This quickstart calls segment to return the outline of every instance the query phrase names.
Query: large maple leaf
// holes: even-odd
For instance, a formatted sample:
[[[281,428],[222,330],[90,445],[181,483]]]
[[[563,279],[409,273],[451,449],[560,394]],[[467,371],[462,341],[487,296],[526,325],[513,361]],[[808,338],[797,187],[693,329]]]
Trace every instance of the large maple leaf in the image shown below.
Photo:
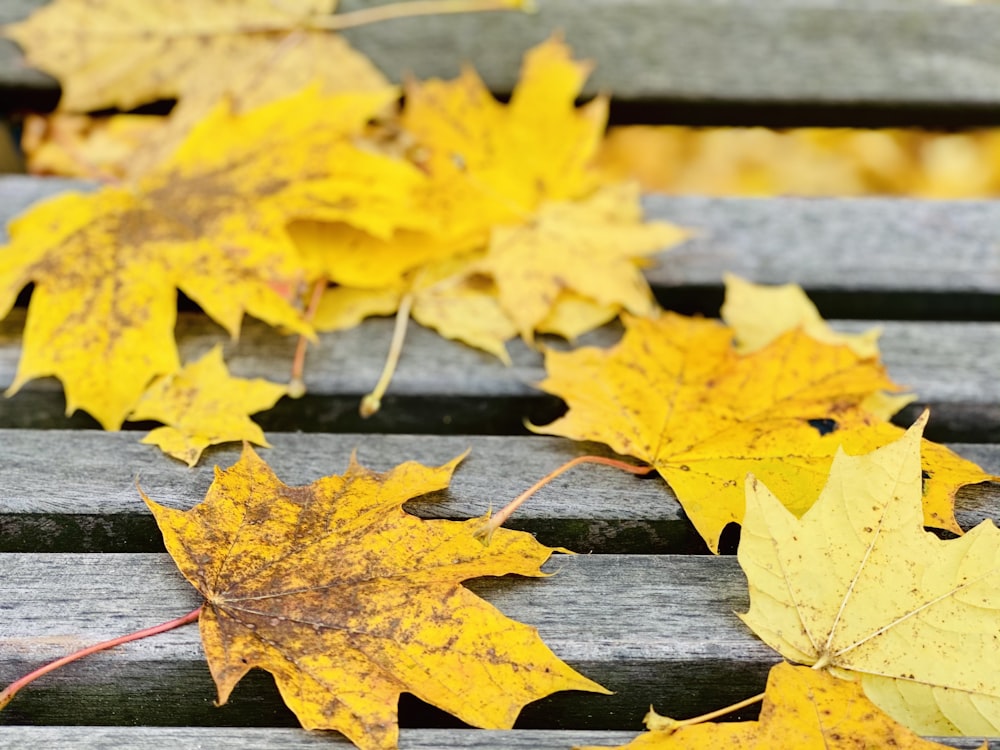
[[[859,750],[863,748],[897,748],[901,750],[943,750],[946,746],[923,739],[887,716],[866,698],[860,684],[835,678],[824,672],[791,665],[783,662],[771,668],[759,720],[755,721],[677,726],[677,722],[650,712],[645,719],[649,731],[616,750],[701,750],[705,748],[725,748],[729,750],[772,750],[779,748],[802,750]],[[575,750],[603,750],[593,746]]]
[[[295,216],[347,221],[383,237],[398,223],[424,221],[411,205],[410,193],[422,179],[417,170],[393,159],[358,150],[346,140],[395,94],[392,90],[373,94],[323,96],[312,87],[292,97],[238,116],[223,105],[194,130],[171,160],[130,189],[109,187],[91,195],[65,194],[35,206],[9,226],[11,243],[0,252],[0,314],[5,315],[26,283],[35,283],[24,336],[24,349],[11,393],[32,378],[52,374],[64,381],[68,412],[84,407],[108,430],[118,427],[152,376],[173,371],[179,366],[173,335],[177,287],[235,336],[245,311],[271,324],[308,332],[297,311],[275,288],[295,289],[304,275],[284,226]]]
[[[748,355],[738,355],[732,344],[732,332],[718,322],[666,313],[655,319],[624,317],[626,332],[620,343],[609,350],[588,347],[569,352],[548,351],[546,358],[547,377],[539,387],[564,399],[570,407],[566,415],[535,431],[604,443],[616,451],[649,462],[668,481],[692,522],[714,552],[726,523],[741,521],[744,508],[743,479],[749,471],[774,488],[796,514],[804,512],[818,496],[833,456],[840,445],[853,452],[865,452],[899,434],[901,430],[876,418],[862,407],[874,392],[898,389],[875,359],[860,357],[848,346],[819,343],[800,330],[789,331],[764,348]],[[944,448],[929,445],[924,467],[931,476],[925,500],[925,519],[928,525],[960,531],[953,514],[953,495],[961,485],[989,480],[988,474]]]
[[[210,669],[223,704],[238,681],[254,666],[272,672],[283,698],[307,729],[337,729],[365,750],[383,750],[397,746],[397,697],[405,691],[484,728],[510,728],[523,705],[555,691],[572,689],[607,692],[557,659],[539,638],[536,629],[509,619],[460,584],[471,577],[508,575],[541,576],[540,567],[553,552],[526,533],[501,530],[487,549],[472,537],[481,519],[464,522],[423,520],[402,511],[404,501],[445,488],[460,457],[436,469],[409,461],[382,475],[365,469],[352,460],[345,475],[324,477],[305,487],[286,487],[248,446],[237,463],[217,473],[204,501],[187,512],[164,508],[143,495],[158,521],[167,548],[186,578],[206,599],[199,622]]]
[[[3,27],[3,33],[21,44],[29,63],[59,78],[63,92],[58,106],[62,111],[84,112],[116,107],[124,110],[162,99],[179,100],[170,117],[130,160],[129,172],[135,176],[170,154],[183,135],[228,95],[242,112],[281,98],[319,80],[327,92],[376,90],[389,83],[366,57],[353,50],[344,39],[321,29],[337,5],[336,0],[293,0],[277,3],[267,0],[183,0],[166,4],[129,0],[54,0],[22,22]]]
[[[747,478],[747,508],[738,557],[750,584],[750,609],[742,618],[758,636],[788,659],[861,682],[868,697],[897,720],[921,734],[1000,734],[1000,673],[997,669],[997,641],[1000,630],[1000,531],[988,519],[958,539],[942,540],[923,529],[920,437],[926,415],[900,439],[868,454],[851,457],[839,451],[830,469],[829,478],[816,504],[800,518],[795,518],[759,478]]]

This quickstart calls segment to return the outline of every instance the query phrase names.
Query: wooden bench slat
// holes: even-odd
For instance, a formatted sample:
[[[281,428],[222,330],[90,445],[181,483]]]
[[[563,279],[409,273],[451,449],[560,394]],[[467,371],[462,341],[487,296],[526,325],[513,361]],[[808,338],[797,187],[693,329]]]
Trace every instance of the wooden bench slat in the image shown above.
[[[407,19],[347,31],[347,37],[395,81],[410,72],[420,77],[456,75],[459,62],[470,61],[494,90],[509,91],[515,82],[523,52],[560,28],[578,55],[600,63],[587,85],[587,93],[610,90],[620,99],[857,103],[888,105],[996,105],[1000,100],[1000,56],[992,32],[1000,22],[1000,8],[986,4],[967,8],[932,0],[759,0],[751,4],[738,0],[589,0],[583,5],[573,0],[545,0],[537,15],[505,13]],[[44,79],[20,66],[16,45],[4,41],[0,47],[0,87],[44,86]],[[13,0],[0,11],[0,22],[19,20],[45,0]],[[341,5],[344,12],[366,6],[365,0],[349,0]]]
[[[105,552],[162,550],[161,536],[136,489],[136,477],[149,496],[166,505],[186,509],[201,501],[212,479],[214,465],[231,466],[239,456],[235,445],[213,447],[194,470],[160,456],[156,448],[139,444],[140,432],[123,432],[0,430],[0,495],[0,551]],[[307,434],[276,433],[268,436],[274,450],[258,449],[286,485],[306,484],[326,474],[341,473],[355,448],[362,465],[383,472],[408,459],[438,466],[471,447],[471,452],[457,471],[448,490],[409,504],[410,511],[422,517],[465,519],[502,507],[537,479],[572,458],[589,453],[613,455],[600,446],[547,437],[439,436],[431,440],[419,435]],[[668,485],[659,478],[640,478],[606,467],[589,465],[556,479],[523,506],[507,525],[533,532],[545,543],[582,552],[678,553],[706,551],[701,541],[685,517]],[[967,529],[1000,513],[1000,485],[984,484],[962,489],[955,508],[960,525]],[[1000,473],[1000,445],[953,445],[954,450],[994,473]]]
[[[536,626],[555,654],[617,694],[609,697],[578,693],[553,696],[526,709],[525,727],[537,728],[629,729],[637,727],[651,702],[678,716],[726,705],[760,691],[769,668],[780,658],[747,630],[733,613],[747,609],[746,585],[735,559],[705,556],[559,556],[545,568],[558,574],[546,579],[479,579],[468,585],[511,617]],[[4,581],[3,611],[17,616],[0,618],[0,683],[6,684],[32,668],[80,647],[180,616],[198,605],[198,596],[165,554],[95,555],[8,554],[0,556],[0,580]],[[120,711],[141,713],[143,724],[260,724],[253,711],[276,712],[274,690],[242,690],[237,703],[222,711],[215,711],[197,628],[187,627],[90,657],[40,680],[0,714],[0,723],[102,723],[90,715],[101,706],[120,705]],[[186,680],[189,698],[184,706],[174,696]],[[96,696],[90,706],[80,703],[89,692]],[[261,673],[258,685],[267,686],[271,679]]]
[[[135,727],[11,727],[0,727],[0,740],[9,743],[11,747],[42,747],[48,750],[138,750],[167,747],[202,747],[217,750],[244,750],[248,748],[267,748],[271,750],[299,750],[354,747],[350,742],[335,733],[284,729]],[[457,750],[568,750],[572,747],[585,745],[614,747],[630,742],[642,727],[633,732],[553,730],[525,730],[503,731],[422,729],[401,729],[399,750],[434,750],[446,748]],[[976,750],[982,746],[982,738],[934,738],[946,746],[962,750]],[[990,749],[996,750],[1000,743],[990,743]]]
[[[541,354],[515,339],[509,347],[514,366],[506,367],[491,355],[443,338],[427,328],[411,325],[399,364],[382,411],[369,421],[357,417],[357,401],[377,382],[391,337],[392,319],[370,319],[354,329],[322,335],[317,347],[310,347],[304,374],[308,397],[298,401],[286,399],[258,419],[267,430],[278,431],[509,433],[523,433],[523,418],[542,425],[560,414],[559,402],[532,386],[544,378]],[[928,435],[937,440],[976,442],[1000,435],[1000,370],[1000,323],[887,322],[839,324],[843,330],[858,330],[881,324],[883,358],[893,380],[913,390],[933,410]],[[181,314],[177,334],[183,361],[193,361],[217,343],[225,344],[230,371],[241,377],[265,377],[287,383],[296,340],[251,319],[245,321],[240,340],[233,344],[221,329],[200,314]],[[38,427],[93,426],[91,419],[81,414],[75,421],[65,422],[63,397],[57,380],[41,379],[30,382],[0,410],[0,427]],[[0,384],[12,383],[16,370],[25,311],[16,308],[0,325]],[[580,343],[609,347],[617,340],[621,329],[612,324],[582,338]],[[911,423],[922,407],[914,404],[900,416],[901,423]]]
[[[1000,201],[931,201],[871,198],[711,198],[650,195],[643,198],[648,218],[674,222],[698,232],[690,241],[656,257],[656,264],[645,272],[652,286],[664,290],[663,298],[669,300],[669,289],[693,285],[720,287],[722,272],[729,271],[761,283],[799,283],[808,289],[849,291],[853,293],[920,292],[967,295],[971,293],[1000,294]],[[75,180],[0,175],[0,242],[6,241],[3,226],[37,200],[69,190],[91,189],[94,184]],[[993,319],[1000,318],[1000,300],[994,300]]]

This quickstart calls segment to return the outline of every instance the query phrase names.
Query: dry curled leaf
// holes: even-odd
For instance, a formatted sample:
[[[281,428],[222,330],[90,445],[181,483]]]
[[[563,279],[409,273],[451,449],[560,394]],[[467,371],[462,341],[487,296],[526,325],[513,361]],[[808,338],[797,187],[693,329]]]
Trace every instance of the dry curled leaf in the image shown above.
[[[254,666],[273,673],[283,698],[307,729],[337,729],[364,750],[388,750],[397,744],[397,704],[400,693],[409,692],[471,724],[486,728],[510,728],[524,704],[559,690],[607,691],[558,660],[540,639],[535,628],[510,620],[460,584],[477,576],[543,576],[540,567],[553,552],[522,532],[500,530],[489,548],[472,538],[482,519],[461,522],[418,519],[401,509],[406,500],[445,488],[460,457],[436,469],[409,461],[382,475],[359,466],[353,459],[344,476],[328,476],[303,487],[286,487],[248,446],[237,464],[219,471],[204,501],[187,512],[162,507],[143,495],[156,517],[167,548],[186,578],[207,599],[199,620],[206,656],[223,705],[240,679]]]
[[[997,735],[1000,731],[1000,672],[996,669],[1000,626],[1000,531],[988,519],[958,539],[942,540],[923,529],[920,435],[926,421],[926,413],[902,438],[864,455],[852,456],[838,451],[819,499],[800,519],[791,514],[761,478],[747,478],[747,504],[738,556],[750,586],[750,610],[740,617],[762,639],[789,660],[860,682],[869,698],[893,718],[921,734]]]
[[[877,360],[860,357],[848,347],[819,343],[796,328],[753,354],[739,356],[732,344],[732,331],[716,322],[666,313],[651,319],[624,317],[626,332],[620,343],[609,350],[588,347],[569,352],[546,352],[547,377],[539,387],[566,400],[569,413],[535,431],[604,443],[616,451],[651,463],[671,486],[692,522],[714,552],[725,525],[741,521],[744,508],[743,479],[749,471],[771,485],[797,515],[805,511],[817,497],[838,445],[853,452],[867,451],[901,432],[863,407],[874,392],[898,390]],[[929,444],[924,466],[931,476],[924,501],[927,524],[960,532],[953,515],[953,498],[959,486],[987,480],[990,475],[942,447]]]
[[[196,465],[204,449],[212,445],[234,441],[247,441],[258,445],[269,446],[262,431],[247,415],[271,408],[287,391],[287,386],[260,379],[232,378],[223,360],[221,346],[217,345],[196,362],[188,364],[178,372],[157,378],[143,394],[129,418],[134,421],[151,420],[162,422],[166,425],[152,430],[141,442],[159,446],[164,452],[192,466]]]
[[[671,729],[657,729],[661,725],[670,723],[651,711],[645,720],[649,731],[616,750],[702,750],[706,748],[725,748],[729,750],[773,750],[780,748],[799,750],[865,750],[871,748],[898,748],[902,750],[943,750],[946,746],[923,739],[890,718],[869,701],[858,683],[839,679],[824,672],[795,666],[782,662],[771,669],[759,719],[755,721],[692,725]],[[601,748],[578,748],[575,750],[601,750]],[[980,750],[987,750],[985,741]]]
[[[346,140],[395,94],[392,90],[374,94],[324,96],[312,88],[280,102],[237,116],[223,105],[195,129],[171,160],[130,189],[108,187],[91,194],[64,194],[36,205],[9,225],[10,244],[0,251],[0,314],[6,315],[23,286],[35,282],[24,335],[24,348],[11,393],[33,378],[55,374],[65,386],[68,412],[85,408],[107,429],[117,429],[152,377],[175,371],[179,365],[173,334],[178,288],[235,337],[244,313],[302,333],[310,330],[281,290],[296,290],[306,276],[284,227],[290,218],[300,216],[347,221],[376,234],[388,235],[398,223],[423,221],[410,203],[410,193],[422,178],[414,169],[395,160],[358,150]]]

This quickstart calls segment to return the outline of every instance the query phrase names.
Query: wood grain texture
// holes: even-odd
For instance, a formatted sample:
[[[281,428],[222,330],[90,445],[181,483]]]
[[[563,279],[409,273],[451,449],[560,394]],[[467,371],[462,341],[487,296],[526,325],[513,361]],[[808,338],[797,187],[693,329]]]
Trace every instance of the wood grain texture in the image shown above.
[[[1000,295],[1000,247],[996,227],[1000,225],[1000,201],[934,201],[870,198],[704,198],[649,195],[643,198],[648,218],[670,221],[693,229],[697,234],[686,243],[655,258],[656,264],[646,272],[651,284],[664,291],[664,301],[669,302],[669,289],[694,285],[720,287],[722,273],[728,270],[760,283],[798,283],[809,289],[850,291],[854,293],[925,292],[955,294],[984,293]],[[69,190],[93,189],[93,183],[57,178],[0,176],[0,225],[4,225],[37,200]],[[994,301],[994,319],[1000,316],[1000,299]],[[0,228],[0,243],[7,240]]]
[[[602,556],[558,556],[545,567],[556,574],[546,579],[478,579],[468,585],[512,618],[537,626],[542,637],[558,656],[617,693],[609,697],[576,693],[555,696],[529,708],[524,725],[533,728],[634,729],[652,701],[682,715],[722,705],[759,692],[777,655],[750,634],[733,612],[747,610],[746,585],[735,559],[704,556]],[[3,607],[18,616],[0,618],[0,683],[5,684],[33,667],[77,648],[179,616],[199,605],[197,595],[165,554],[73,555],[8,554],[0,556],[0,578],[4,583]],[[197,628],[187,627],[90,657],[38,681],[38,690],[27,690],[0,715],[0,724],[95,723],[92,713],[115,704],[121,712],[112,722],[174,725],[244,723],[244,714],[262,710],[267,716],[281,708],[274,692],[245,686],[239,694],[247,700],[215,711]],[[260,718],[249,717],[250,726],[260,725]],[[189,698],[176,697],[182,687]]]
[[[136,477],[149,496],[166,505],[186,510],[201,501],[213,477],[213,465],[230,466],[238,457],[238,448],[232,444],[211,449],[198,467],[191,469],[139,443],[139,432],[0,430],[0,551],[107,552],[163,550],[159,534],[136,489]],[[306,434],[275,434],[269,436],[274,449],[259,451],[286,485],[306,484],[322,476],[344,471],[352,450],[364,466],[383,472],[408,459],[436,466],[471,448],[447,490],[407,504],[410,511],[422,517],[461,519],[481,516],[506,504],[537,479],[576,456],[588,454],[612,455],[600,446],[547,437],[440,436],[430,440],[420,435]],[[672,489],[659,477],[639,478],[605,466],[582,466],[556,479],[519,510],[508,526],[533,532],[545,543],[582,552],[647,553],[705,552],[705,547],[679,507]],[[956,507],[959,523],[967,529],[1000,513],[1000,484],[983,484],[962,489]],[[1000,445],[953,445],[953,450],[1000,475]]]
[[[6,742],[11,747],[39,747],[48,750],[144,750],[167,747],[210,748],[217,750],[245,750],[249,748],[267,748],[271,750],[309,750],[323,748],[352,748],[352,744],[337,734],[286,729],[135,727],[87,727],[85,731],[74,727],[12,727],[0,727],[0,742]],[[399,750],[445,750],[565,750],[580,745],[619,747],[634,738],[638,732],[531,730],[498,731],[415,729],[403,729],[400,735]],[[982,738],[934,738],[946,746],[962,750],[975,750],[982,747]],[[989,743],[990,750],[1000,747],[1000,742]]]
[[[599,62],[586,91],[611,91],[621,99],[703,100],[842,103],[994,105],[1000,100],[1000,53],[992,33],[1000,22],[1000,8],[992,5],[959,6],[932,0],[731,0],[545,0],[536,15],[501,13],[407,19],[354,29],[346,35],[395,81],[410,72],[420,77],[456,75],[460,61],[470,61],[494,90],[509,91],[516,79],[522,52],[560,28],[579,56]],[[54,86],[22,64],[16,45],[4,41],[0,47],[0,87]],[[4,4],[0,21],[16,21],[45,0],[16,0]],[[348,0],[342,4],[344,11],[366,6],[365,0]]]
[[[560,414],[559,402],[532,386],[544,378],[542,355],[516,339],[509,347],[513,364],[509,368],[485,353],[446,339],[413,323],[382,412],[367,421],[356,416],[359,399],[377,382],[391,335],[392,319],[371,319],[351,330],[321,335],[318,346],[310,348],[304,375],[309,397],[298,401],[285,399],[274,409],[261,415],[261,422],[269,431],[390,432],[523,434],[523,419],[542,425]],[[1000,323],[912,323],[888,321],[880,324],[884,330],[881,342],[882,356],[892,378],[918,394],[921,404],[930,405],[934,412],[929,434],[934,440],[975,441],[1000,438],[1000,347]],[[181,314],[177,334],[183,361],[193,361],[217,343],[223,344],[231,372],[241,377],[263,377],[286,383],[296,341],[248,318],[238,342],[232,342],[220,328],[197,313]],[[0,427],[45,428],[94,425],[87,417],[66,422],[61,387],[54,379],[39,379],[29,383],[0,410]],[[0,387],[12,383],[17,365],[25,311],[17,308],[0,325]],[[616,342],[621,331],[616,323],[584,336],[579,343],[607,347]],[[853,322],[838,326],[845,330],[858,330],[875,324]],[[912,407],[901,417],[904,424],[913,420],[921,407]]]

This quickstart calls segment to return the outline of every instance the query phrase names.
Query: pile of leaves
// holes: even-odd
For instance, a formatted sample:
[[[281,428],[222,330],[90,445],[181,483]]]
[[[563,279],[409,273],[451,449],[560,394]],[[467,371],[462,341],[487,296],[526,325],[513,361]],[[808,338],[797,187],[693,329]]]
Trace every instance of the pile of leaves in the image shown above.
[[[220,399],[230,389],[224,367],[192,363],[182,370],[173,333],[178,288],[235,337],[245,313],[302,336],[354,326],[367,316],[396,313],[508,361],[505,342],[518,335],[530,342],[538,331],[574,338],[622,312],[649,314],[655,305],[640,269],[643,258],[682,240],[687,234],[676,226],[642,221],[638,188],[631,183],[602,184],[592,163],[604,132],[608,102],[602,97],[578,108],[574,103],[591,66],[572,60],[568,46],[555,37],[527,54],[519,83],[508,105],[496,101],[472,69],[452,81],[411,81],[401,94],[368,64],[365,75],[344,75],[330,55],[358,64],[361,57],[333,34],[301,28],[305,17],[271,18],[268,3],[226,6],[206,37],[195,6],[166,20],[139,14],[122,19],[116,3],[54,3],[5,32],[25,45],[28,59],[63,76],[65,109],[134,105],[151,97],[176,96],[179,103],[169,118],[150,124],[151,138],[177,147],[134,162],[128,177],[88,194],[67,193],[37,205],[9,225],[10,245],[0,250],[0,313],[6,315],[26,284],[34,284],[18,371],[10,394],[31,379],[52,374],[64,383],[68,412],[83,408],[106,429],[118,429],[126,419],[164,421],[172,429],[149,437],[193,465],[206,445],[227,440],[262,438],[248,427],[247,412],[267,408],[283,394],[278,385],[254,384],[255,397]],[[223,69],[241,71],[240,77],[206,76],[204,65],[217,69],[217,55],[244,54],[267,61],[255,79],[230,60]],[[300,52],[324,64],[285,75]],[[162,45],[150,45],[138,33],[161,21]],[[313,19],[331,3],[305,2],[300,12]],[[66,35],[66,27],[78,23],[90,33]],[[302,394],[301,373],[291,383],[292,396]],[[378,409],[377,394],[364,408]]]
[[[568,413],[535,431],[603,443],[659,472],[712,552],[726,524],[742,525],[739,559],[748,578],[751,606],[742,620],[786,660],[773,669],[758,722],[712,725],[649,714],[649,730],[628,747],[852,747],[859,743],[930,748],[913,733],[1000,734],[1000,684],[995,667],[1000,619],[1000,535],[989,520],[964,536],[952,509],[960,486],[999,479],[922,436],[926,415],[906,432],[888,420],[913,397],[892,381],[879,359],[875,332],[847,338],[832,331],[797,287],[763,288],[729,277],[723,323],[658,311],[641,273],[645,257],[685,238],[682,228],[643,221],[634,183],[609,181],[595,165],[605,128],[606,99],[574,105],[588,70],[557,37],[530,51],[510,103],[498,103],[471,69],[452,81],[409,82],[401,94],[333,34],[329,0],[240,5],[240,17],[201,15],[202,4],[180,3],[166,17],[122,14],[110,0],[76,4],[61,0],[7,33],[25,44],[30,59],[63,75],[66,108],[129,107],[153,97],[177,96],[179,106],[167,121],[114,120],[140,144],[151,137],[172,147],[151,150],[95,193],[62,195],[34,207],[10,225],[11,243],[0,251],[0,310],[7,314],[25,285],[34,284],[14,391],[33,378],[55,374],[65,386],[68,410],[85,409],[109,430],[130,419],[165,423],[146,438],[192,466],[211,443],[265,439],[247,415],[272,405],[290,386],[229,378],[220,347],[182,367],[173,336],[178,289],[235,337],[245,313],[302,337],[355,324],[368,315],[396,313],[507,360],[505,341],[553,332],[569,339],[621,315],[626,333],[614,348],[546,352],[544,389],[566,400]],[[382,475],[351,462],[344,474],[288,488],[248,446],[235,466],[218,471],[204,501],[186,512],[161,506],[143,493],[177,565],[206,603],[168,627],[198,620],[221,704],[251,667],[272,671],[284,699],[306,728],[339,730],[365,750],[388,750],[397,744],[396,702],[405,690],[481,728],[511,727],[523,705],[557,690],[607,691],[560,661],[530,627],[508,619],[460,585],[476,575],[538,576],[553,551],[526,534],[498,528],[512,510],[463,522],[416,519],[401,508],[406,500],[445,488],[462,457],[436,469],[408,462]],[[344,80],[329,77],[333,53],[361,66]],[[223,59],[240,77],[204,84]],[[111,28],[114,34],[65,34],[66,25]],[[0,693],[1,709],[27,681],[27,677]],[[134,30],[163,29],[155,45]],[[923,527],[948,530],[955,538],[943,542]],[[297,54],[324,65],[299,70]]]

